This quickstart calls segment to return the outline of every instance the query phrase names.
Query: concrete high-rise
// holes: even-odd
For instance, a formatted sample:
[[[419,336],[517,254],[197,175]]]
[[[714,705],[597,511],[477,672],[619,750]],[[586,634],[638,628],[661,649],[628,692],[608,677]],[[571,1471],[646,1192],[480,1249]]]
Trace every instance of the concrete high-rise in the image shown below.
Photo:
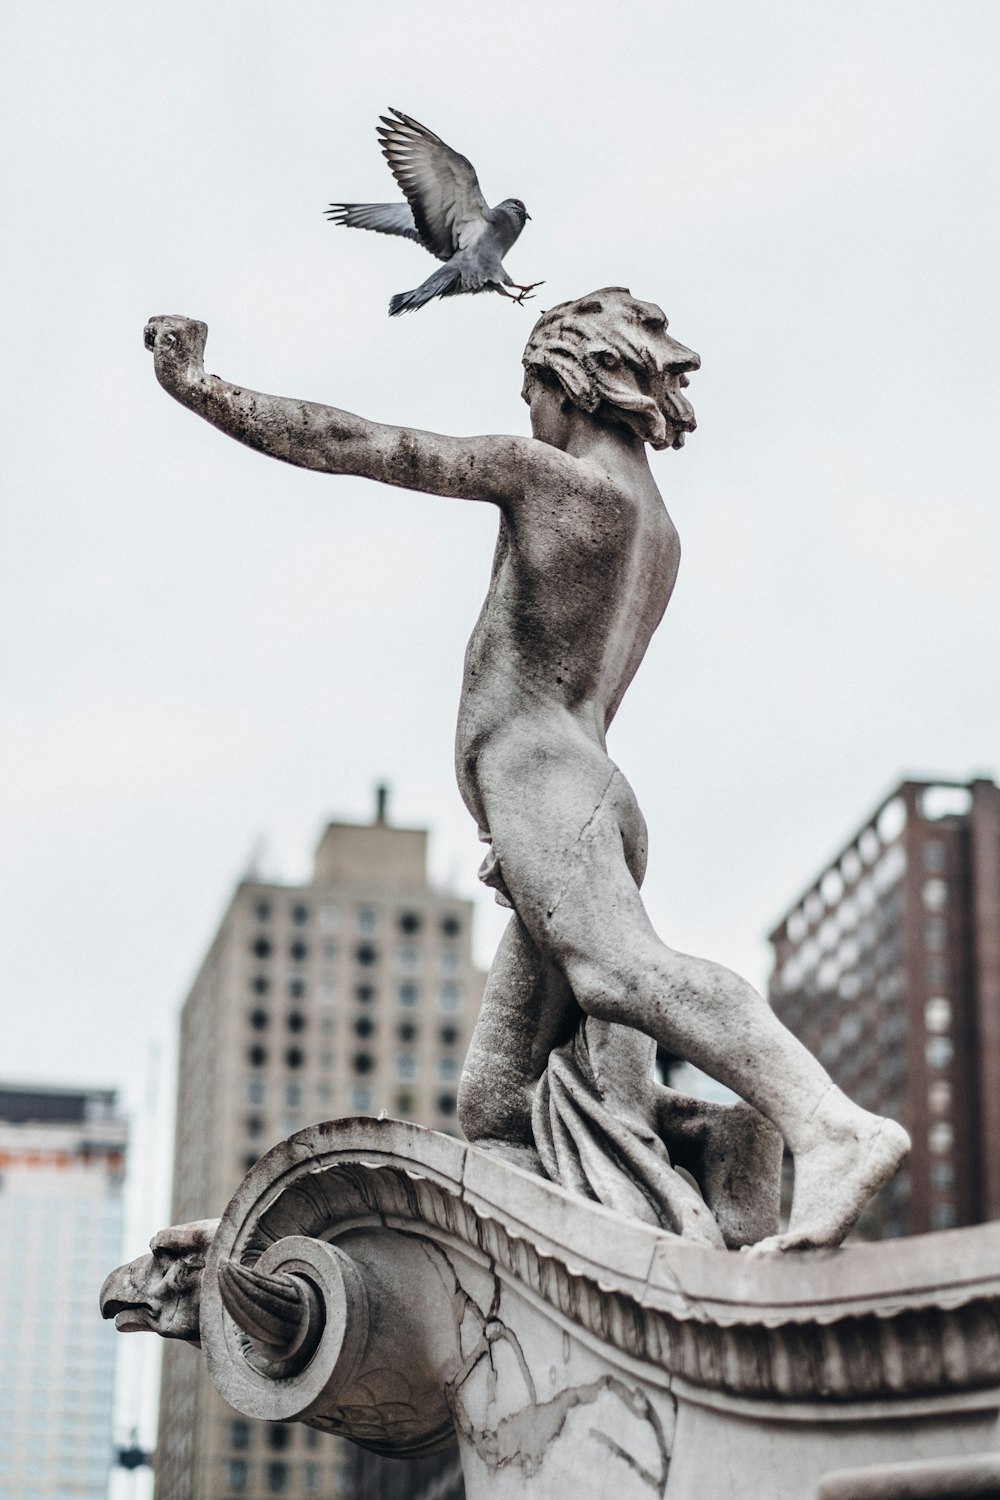
[[[95,1089],[0,1084],[0,1334],[3,1344],[0,1379],[0,1500],[105,1500],[114,1454],[112,1439],[115,1329],[100,1320],[96,1298],[108,1268],[121,1260],[126,1123],[117,1113],[115,1092]]]
[[[816,1054],[838,1084],[861,1105],[901,1120],[914,1140],[909,1162],[866,1211],[858,1230],[873,1237],[903,1235],[1000,1218],[1000,882],[1000,789],[986,778],[967,783],[906,781],[897,787],[816,877],[770,935],[775,957],[769,998],[780,1019]]]
[[[380,792],[375,822],[365,825],[330,823],[319,844],[311,881],[294,886],[248,879],[238,885],[182,1011],[172,1222],[218,1216],[252,1162],[279,1139],[319,1119],[381,1112],[455,1132],[458,1077],[481,1000],[485,976],[471,961],[472,904],[432,887],[427,874],[427,831],[393,826],[386,820],[384,792]],[[214,1393],[195,1351],[165,1346],[156,1471],[156,1500],[218,1500],[230,1496],[335,1497],[347,1487],[345,1446],[302,1426],[258,1424],[240,1418]]]

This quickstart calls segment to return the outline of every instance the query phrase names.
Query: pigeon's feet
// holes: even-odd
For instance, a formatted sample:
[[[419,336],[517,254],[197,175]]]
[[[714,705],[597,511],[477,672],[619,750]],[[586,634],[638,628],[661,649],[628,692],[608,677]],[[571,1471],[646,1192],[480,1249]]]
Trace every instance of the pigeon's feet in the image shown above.
[[[519,294],[511,299],[522,306],[526,300],[531,300],[531,295],[538,286],[545,284],[543,280],[527,285],[513,284]]]

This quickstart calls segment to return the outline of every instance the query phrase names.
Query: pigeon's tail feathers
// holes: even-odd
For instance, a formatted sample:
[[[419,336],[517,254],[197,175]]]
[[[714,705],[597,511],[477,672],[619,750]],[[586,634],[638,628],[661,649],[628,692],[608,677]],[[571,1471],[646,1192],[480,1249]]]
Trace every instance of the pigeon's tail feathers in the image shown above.
[[[326,212],[326,216],[331,222],[349,227],[355,227],[410,238],[420,244],[421,240],[408,202],[395,203],[357,204],[331,204]]]
[[[434,298],[457,294],[463,290],[461,272],[458,267],[446,264],[430,276],[418,287],[412,290],[394,295],[390,300],[389,309],[390,316],[396,316],[404,312],[415,310]]]

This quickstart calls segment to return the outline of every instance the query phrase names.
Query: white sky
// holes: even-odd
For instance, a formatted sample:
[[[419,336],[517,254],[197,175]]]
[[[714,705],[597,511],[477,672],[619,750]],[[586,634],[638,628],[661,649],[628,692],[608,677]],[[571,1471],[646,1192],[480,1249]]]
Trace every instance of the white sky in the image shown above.
[[[8,163],[0,241],[5,585],[2,593],[3,1075],[117,1084],[138,1104],[152,1041],[169,1046],[184,990],[255,840],[266,834],[265,874],[302,877],[324,818],[369,816],[374,781],[390,780],[395,818],[433,827],[435,872],[472,894],[481,851],[454,785],[450,752],[462,654],[488,578],[496,521],[492,510],[293,471],[243,450],[170,402],[155,384],[141,331],[149,313],[186,312],[210,324],[208,367],[244,385],[342,404],[372,417],[459,432],[528,430],[518,360],[535,314],[493,297],[455,299],[390,322],[386,302],[434,268],[416,245],[328,226],[327,202],[396,197],[373,130],[387,104],[412,112],[474,161],[488,199],[522,196],[534,218],[507,260],[515,280],[547,279],[535,309],[613,282],[664,305],[676,334],[704,358],[690,390],[701,426],[683,452],[653,457],[685,550],[676,597],[614,727],[610,750],[636,788],[651,829],[647,906],[670,944],[718,958],[764,984],[767,927],[898,776],[1000,771],[997,469],[997,78],[1000,11],[995,2],[652,0],[647,3],[402,3],[31,0],[2,10],[0,96]],[[484,894],[479,936],[485,961],[501,927]]]

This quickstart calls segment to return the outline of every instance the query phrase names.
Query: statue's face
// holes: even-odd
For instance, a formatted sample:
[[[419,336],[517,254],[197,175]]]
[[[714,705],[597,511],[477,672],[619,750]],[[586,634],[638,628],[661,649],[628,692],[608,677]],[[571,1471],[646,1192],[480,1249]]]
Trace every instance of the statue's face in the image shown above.
[[[102,1316],[115,1319],[116,1330],[123,1332],[150,1331],[168,1338],[197,1341],[199,1336],[201,1282],[207,1253],[218,1225],[217,1219],[171,1227],[158,1233],[150,1242],[150,1253],[114,1270],[105,1281],[100,1298]]]
[[[656,446],[683,447],[685,434],[696,429],[694,408],[681,392],[689,385],[688,374],[700,368],[700,356],[678,341],[668,332],[666,317],[655,304],[643,304],[649,311],[643,321],[655,370],[634,372],[637,385],[652,397],[661,410],[668,429],[665,443]]]

